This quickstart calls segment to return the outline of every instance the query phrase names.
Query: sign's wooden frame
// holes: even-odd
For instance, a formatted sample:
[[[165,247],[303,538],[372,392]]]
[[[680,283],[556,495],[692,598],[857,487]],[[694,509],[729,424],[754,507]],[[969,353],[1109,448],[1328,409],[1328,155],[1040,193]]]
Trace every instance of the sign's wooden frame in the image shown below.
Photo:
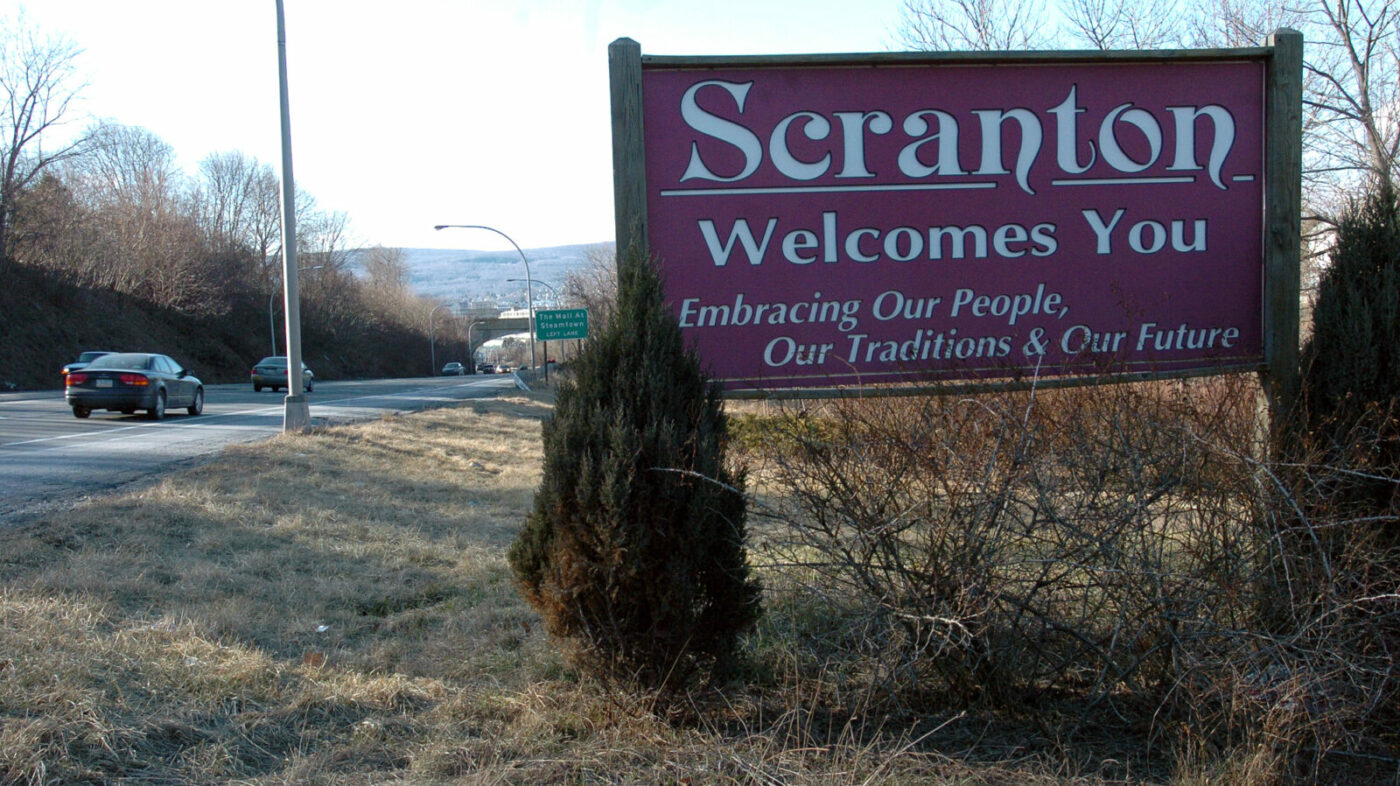
[[[685,57],[643,56],[640,43],[624,37],[609,46],[612,117],[616,246],[620,255],[636,243],[646,247],[647,229],[646,169],[642,101],[642,75],[645,68],[765,67],[933,64],[959,63],[977,65],[1053,63],[1160,63],[1245,58],[1263,59],[1266,65],[1263,325],[1264,357],[1263,365],[1187,370],[925,385],[899,385],[886,388],[814,388],[726,391],[729,397],[826,398],[857,395],[901,395],[1074,386],[1251,371],[1260,373],[1275,411],[1295,396],[1298,387],[1301,224],[1302,33],[1280,28],[1260,48],[1147,51],[986,53],[877,53],[873,54]]]

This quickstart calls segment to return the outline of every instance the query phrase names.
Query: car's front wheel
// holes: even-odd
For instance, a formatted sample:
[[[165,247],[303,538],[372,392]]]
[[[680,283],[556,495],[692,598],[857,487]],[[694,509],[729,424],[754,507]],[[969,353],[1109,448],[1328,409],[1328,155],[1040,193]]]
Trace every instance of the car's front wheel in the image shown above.
[[[201,386],[196,389],[193,401],[187,410],[188,414],[192,416],[197,416],[203,413],[204,401],[204,392]]]
[[[79,419],[84,419],[88,418],[91,412],[90,408],[82,406],[74,406],[72,409],[75,417]]]
[[[164,419],[166,408],[167,398],[165,390],[159,390],[156,395],[155,405],[147,411],[151,420],[160,420]]]
[[[305,392],[313,392],[314,386],[314,382],[308,381],[305,385]]]

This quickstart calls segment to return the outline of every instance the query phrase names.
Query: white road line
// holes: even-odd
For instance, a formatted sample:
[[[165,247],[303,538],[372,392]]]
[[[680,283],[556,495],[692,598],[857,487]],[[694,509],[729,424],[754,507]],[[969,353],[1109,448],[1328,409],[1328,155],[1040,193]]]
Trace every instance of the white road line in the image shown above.
[[[101,432],[86,432],[5,443],[0,443],[0,448],[73,440],[89,439],[96,442],[109,442],[124,432],[160,427],[164,430],[202,428],[205,424],[219,419],[259,415],[277,415],[285,412],[283,404],[271,405],[261,405],[257,408],[227,413],[201,415],[199,422],[150,422],[139,425],[121,426]],[[400,393],[357,396],[317,402],[311,405],[313,412],[316,407],[331,407],[348,402],[362,402],[375,399],[392,400],[417,398],[438,401],[455,399],[425,396],[423,392],[442,390],[443,386],[430,386]],[[484,380],[447,386],[448,389],[484,386]],[[229,426],[230,429],[246,427]]]

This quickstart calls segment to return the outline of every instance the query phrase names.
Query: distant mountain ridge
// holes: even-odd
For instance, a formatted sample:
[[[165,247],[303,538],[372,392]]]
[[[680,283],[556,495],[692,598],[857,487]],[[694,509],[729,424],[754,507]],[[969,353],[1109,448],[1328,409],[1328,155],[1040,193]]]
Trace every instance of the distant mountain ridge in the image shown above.
[[[404,261],[409,271],[409,286],[415,293],[452,303],[493,299],[501,308],[524,307],[526,298],[526,271],[519,254],[513,250],[494,251],[403,248]],[[551,304],[555,298],[550,287],[562,294],[565,278],[570,272],[587,266],[589,251],[601,248],[611,254],[613,242],[522,249],[528,263],[530,278],[536,283],[534,295],[537,307]],[[350,266],[358,273],[363,274],[363,256],[367,248],[350,253]]]

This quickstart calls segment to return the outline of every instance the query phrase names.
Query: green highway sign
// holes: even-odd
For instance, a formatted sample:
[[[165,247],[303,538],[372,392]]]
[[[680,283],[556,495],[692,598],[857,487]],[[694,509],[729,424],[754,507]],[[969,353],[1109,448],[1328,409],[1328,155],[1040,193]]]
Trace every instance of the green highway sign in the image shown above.
[[[568,309],[541,310],[535,311],[535,336],[537,341],[545,341],[587,338],[588,329],[588,314],[586,308]]]

